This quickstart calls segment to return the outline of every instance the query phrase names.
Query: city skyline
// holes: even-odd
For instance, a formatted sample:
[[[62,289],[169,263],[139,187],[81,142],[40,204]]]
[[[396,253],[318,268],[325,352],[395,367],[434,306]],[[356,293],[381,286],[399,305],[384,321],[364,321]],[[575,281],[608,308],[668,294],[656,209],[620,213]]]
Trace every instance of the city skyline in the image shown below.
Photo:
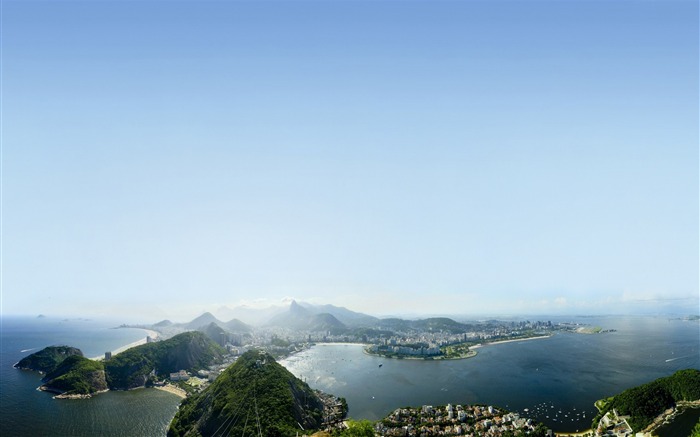
[[[2,11],[2,314],[134,314],[186,318],[220,306],[295,300],[338,305],[370,314],[697,314],[699,304],[698,183],[698,4],[692,1],[526,1],[522,2],[332,1],[228,2],[148,1],[60,2],[4,1]]]

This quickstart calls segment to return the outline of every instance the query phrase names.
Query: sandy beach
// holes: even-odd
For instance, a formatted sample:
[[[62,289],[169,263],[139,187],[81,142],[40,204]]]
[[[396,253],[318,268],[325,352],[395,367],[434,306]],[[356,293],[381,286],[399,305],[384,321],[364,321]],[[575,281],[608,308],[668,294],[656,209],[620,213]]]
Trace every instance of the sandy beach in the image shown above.
[[[148,336],[154,339],[158,338],[159,334],[155,331],[141,328],[137,328],[146,331],[146,336],[141,339],[120,347],[112,351],[112,357],[124,351],[137,346],[147,343],[147,336]],[[104,360],[104,355],[101,356],[93,357],[93,360]]]
[[[176,386],[169,384],[162,386],[156,386],[153,388],[171,393],[172,393],[182,398],[186,398],[187,394],[184,390]]]
[[[578,432],[566,433],[568,432],[556,432],[555,435],[557,437],[582,437],[593,436],[594,434],[593,429],[589,429],[584,431]]]

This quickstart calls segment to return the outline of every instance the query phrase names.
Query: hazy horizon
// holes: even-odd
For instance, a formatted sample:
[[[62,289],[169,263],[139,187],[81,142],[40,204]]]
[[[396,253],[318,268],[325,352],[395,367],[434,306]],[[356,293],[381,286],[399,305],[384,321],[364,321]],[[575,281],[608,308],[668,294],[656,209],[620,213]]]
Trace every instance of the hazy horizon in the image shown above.
[[[304,306],[308,304],[318,306],[330,304],[326,302],[316,302],[312,303],[294,299],[288,298],[280,301],[258,303],[252,306],[248,304],[232,305],[223,305],[216,307],[207,307],[203,306],[183,311],[167,311],[160,307],[155,311],[138,311],[121,313],[96,311],[92,312],[66,313],[28,313],[3,314],[12,317],[45,317],[49,319],[59,319],[74,320],[85,319],[110,320],[121,323],[144,324],[152,324],[165,320],[169,320],[175,323],[186,323],[206,313],[210,313],[222,322],[227,322],[233,319],[238,319],[254,326],[263,326],[274,315],[287,310],[292,300]],[[414,312],[364,312],[352,307],[335,305],[335,306],[382,319],[396,317],[407,319],[421,319],[433,317],[447,317],[459,321],[471,321],[492,319],[503,320],[543,320],[549,317],[559,319],[587,317],[603,317],[628,316],[632,315],[643,317],[677,317],[700,316],[700,309],[694,310],[683,305],[666,307],[659,311],[648,310],[630,313],[628,310],[593,313],[561,312],[555,313],[463,313],[458,312],[444,313]],[[254,311],[248,318],[230,314],[242,308]],[[270,313],[264,310],[275,310]]]
[[[2,287],[0,314],[127,314],[136,318],[190,318],[223,305],[296,300],[337,305],[368,314],[697,314],[700,306],[698,103],[698,3],[694,1],[337,1],[223,2],[155,1],[48,2],[8,0],[2,5]]]

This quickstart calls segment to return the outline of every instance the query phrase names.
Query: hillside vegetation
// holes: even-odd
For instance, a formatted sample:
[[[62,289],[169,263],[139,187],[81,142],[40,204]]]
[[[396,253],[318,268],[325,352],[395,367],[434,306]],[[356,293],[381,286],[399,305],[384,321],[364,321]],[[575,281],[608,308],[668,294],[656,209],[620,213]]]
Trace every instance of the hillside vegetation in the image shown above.
[[[593,425],[594,430],[599,421],[606,413],[614,408],[620,415],[629,416],[628,422],[634,431],[638,432],[644,429],[653,422],[654,418],[661,414],[667,409],[676,406],[677,402],[700,400],[700,370],[694,369],[687,369],[679,371],[668,377],[661,378],[646,384],[626,390],[604,402],[600,403],[601,410],[594,420]]]
[[[157,377],[164,377],[171,373],[182,369],[195,372],[221,360],[225,351],[218,345],[201,332],[194,331],[180,334],[164,341],[149,343],[129,349],[105,362],[105,368],[109,387],[115,389],[128,389],[146,385],[152,372]]]
[[[47,390],[70,395],[78,394],[83,395],[91,394],[108,389],[107,388],[104,366],[101,362],[89,359],[79,355],[72,355],[61,362],[52,372],[48,373],[44,379],[45,383],[43,388]]]
[[[221,360],[225,351],[201,332],[186,332],[164,341],[145,344],[124,351],[104,363],[85,358],[79,349],[67,346],[52,346],[30,355],[18,362],[15,367],[45,372],[43,389],[60,393],[86,395],[108,389],[129,389],[144,386],[152,378],[166,377],[169,373],[184,370],[195,372]]]
[[[18,362],[14,367],[22,369],[26,369],[48,373],[52,371],[67,358],[74,355],[83,356],[82,350],[73,347],[65,346],[49,346],[38,352],[29,355]]]
[[[307,384],[297,378],[274,360],[271,355],[257,351],[249,351],[243,355],[217,378],[207,389],[184,400],[172,422],[168,431],[168,436],[202,436],[219,434],[223,435],[252,436],[260,435],[271,436],[294,436],[299,431],[317,429],[321,426],[323,406],[320,400]]]

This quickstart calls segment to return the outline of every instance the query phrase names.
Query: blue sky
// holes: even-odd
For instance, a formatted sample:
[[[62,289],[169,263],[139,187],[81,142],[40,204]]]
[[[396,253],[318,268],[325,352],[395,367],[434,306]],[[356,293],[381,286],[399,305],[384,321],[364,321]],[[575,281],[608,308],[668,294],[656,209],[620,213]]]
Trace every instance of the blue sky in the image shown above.
[[[224,305],[278,302],[285,298],[340,305],[371,313],[493,314],[698,312],[698,4],[693,1],[328,1],[231,2],[148,1],[9,1],[2,2],[3,250],[2,306],[4,314],[135,312],[146,317],[185,317]]]

